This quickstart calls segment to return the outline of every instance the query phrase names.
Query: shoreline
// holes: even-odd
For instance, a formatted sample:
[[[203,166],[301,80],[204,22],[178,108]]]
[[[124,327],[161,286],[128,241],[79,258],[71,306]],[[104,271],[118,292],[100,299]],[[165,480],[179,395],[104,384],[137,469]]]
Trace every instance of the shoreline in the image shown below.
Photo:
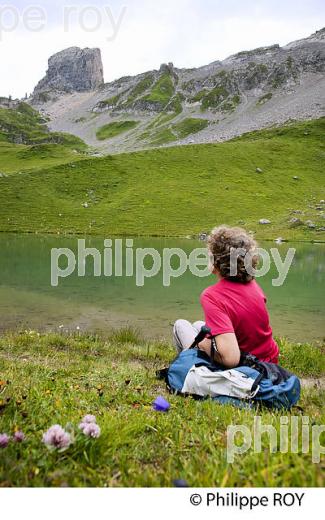
[[[141,234],[109,233],[106,234],[93,232],[94,233],[85,233],[76,231],[72,233],[68,232],[34,231],[6,230],[0,229],[0,234],[25,235],[27,236],[32,235],[37,235],[43,237],[52,237],[57,236],[68,237],[70,238],[75,236],[92,237],[101,237],[105,238],[109,237],[120,238],[149,238],[174,239],[195,240],[205,243],[204,239],[199,238],[199,234],[191,235],[184,235],[152,234]],[[325,240],[317,240],[313,239],[309,240],[294,238],[292,239],[282,239],[280,243],[284,244],[289,243],[316,244],[325,244]],[[280,237],[270,238],[265,238],[254,235],[257,241],[271,242],[274,243]]]

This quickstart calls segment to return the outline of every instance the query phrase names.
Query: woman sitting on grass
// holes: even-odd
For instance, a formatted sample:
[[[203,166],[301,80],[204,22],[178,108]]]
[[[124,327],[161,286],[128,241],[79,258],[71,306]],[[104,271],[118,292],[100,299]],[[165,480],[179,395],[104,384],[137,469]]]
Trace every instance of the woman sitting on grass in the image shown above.
[[[245,252],[250,254],[252,268],[255,269],[258,261],[256,250],[257,244],[249,234],[241,228],[223,226],[213,229],[208,238],[208,249],[213,260],[212,272],[217,276],[218,280],[216,284],[205,289],[200,297],[205,316],[205,323],[211,330],[212,336],[216,336],[217,351],[215,361],[230,369],[239,365],[241,352],[252,354],[262,361],[278,363],[279,349],[272,335],[266,303],[266,297],[252,275],[247,272],[244,261]],[[199,321],[193,324],[180,318],[174,325],[174,340],[179,351],[190,347],[204,323]],[[199,344],[199,348],[210,355],[211,349],[211,339],[206,338]],[[235,258],[235,269],[236,275],[232,275],[231,266],[231,258]],[[230,253],[235,250],[239,253],[233,257]]]

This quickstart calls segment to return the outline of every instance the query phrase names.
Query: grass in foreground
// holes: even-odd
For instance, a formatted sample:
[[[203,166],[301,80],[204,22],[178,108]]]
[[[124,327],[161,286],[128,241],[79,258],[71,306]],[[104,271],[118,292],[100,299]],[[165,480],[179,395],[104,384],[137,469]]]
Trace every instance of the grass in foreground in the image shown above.
[[[171,486],[173,479],[183,478],[192,486],[324,486],[324,459],[318,464],[311,463],[311,453],[303,454],[270,453],[265,436],[262,445],[262,453],[254,453],[250,450],[236,458],[234,464],[226,464],[226,432],[228,424],[243,424],[252,429],[254,415],[261,415],[263,424],[271,424],[279,431],[281,412],[259,410],[254,412],[217,404],[211,401],[201,401],[169,395],[163,384],[155,378],[155,371],[169,363],[174,356],[174,349],[169,345],[155,342],[145,343],[133,329],[126,329],[114,332],[105,340],[92,336],[49,334],[41,335],[35,332],[7,335],[0,338],[0,371],[1,387],[0,432],[13,433],[17,428],[25,432],[27,440],[21,444],[11,443],[0,451],[0,486]],[[54,423],[76,428],[85,413],[95,414],[102,431],[101,437],[87,442],[77,442],[64,452],[49,452],[41,442],[42,434]],[[325,371],[323,348],[282,342],[282,364],[300,375],[323,376]],[[303,411],[295,409],[286,415],[309,416],[312,424],[324,424],[325,416],[323,407],[325,392],[319,389],[304,389],[300,404]],[[158,395],[164,395],[172,405],[168,414],[153,412],[151,404]]]

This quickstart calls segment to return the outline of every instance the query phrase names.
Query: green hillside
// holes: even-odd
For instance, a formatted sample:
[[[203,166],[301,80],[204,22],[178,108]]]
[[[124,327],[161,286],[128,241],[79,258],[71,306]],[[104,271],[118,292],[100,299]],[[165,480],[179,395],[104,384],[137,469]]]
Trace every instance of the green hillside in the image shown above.
[[[82,160],[34,171],[30,170],[0,178],[0,230],[5,231],[23,231],[141,235],[187,235],[209,230],[213,225],[224,223],[232,225],[238,224],[256,232],[259,238],[275,238],[279,236],[290,239],[324,240],[325,234],[322,229],[325,225],[323,206],[320,201],[325,198],[324,166],[325,150],[324,136],[325,118],[318,120],[247,134],[235,140],[217,144],[199,145],[168,148]],[[0,155],[0,173],[9,169],[7,153]],[[272,223],[267,225],[258,224],[260,219],[268,219]],[[17,148],[17,154],[21,153],[21,148]],[[42,161],[36,161],[38,168]]]
[[[122,121],[114,122],[107,124],[101,127],[97,130],[96,135],[98,140],[103,140],[111,138],[128,131],[136,127],[138,123],[132,120],[128,121]]]
[[[58,132],[50,132],[47,126],[47,121],[35,110],[27,104],[23,102],[19,102],[11,109],[0,107],[0,174],[5,175],[24,170],[38,170],[47,167],[83,158],[83,153],[87,148],[86,144],[80,139],[74,135]]]
[[[86,146],[82,140],[73,135],[59,132],[50,132],[46,124],[48,122],[41,115],[28,104],[20,101],[14,108],[4,108],[0,107],[0,142],[8,142],[16,144],[37,145],[48,143],[57,144],[78,150],[85,150]]]

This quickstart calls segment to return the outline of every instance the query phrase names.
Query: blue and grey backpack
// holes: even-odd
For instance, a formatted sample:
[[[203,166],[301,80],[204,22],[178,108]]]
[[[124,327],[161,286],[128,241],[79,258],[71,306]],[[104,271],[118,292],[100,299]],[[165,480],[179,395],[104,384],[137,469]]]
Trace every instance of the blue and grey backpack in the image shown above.
[[[212,348],[211,357],[197,348],[198,343],[208,334],[206,326],[198,335],[190,349],[182,351],[176,358],[169,367],[157,372],[157,377],[165,380],[168,388],[171,392],[183,395],[191,395],[197,399],[211,398],[219,403],[228,404],[233,404],[240,407],[252,407],[258,403],[270,408],[283,409],[289,409],[297,403],[300,397],[300,381],[296,376],[276,364],[259,361],[254,355],[242,355],[239,367],[228,369],[214,362],[214,354],[217,350],[214,338],[212,338]]]

